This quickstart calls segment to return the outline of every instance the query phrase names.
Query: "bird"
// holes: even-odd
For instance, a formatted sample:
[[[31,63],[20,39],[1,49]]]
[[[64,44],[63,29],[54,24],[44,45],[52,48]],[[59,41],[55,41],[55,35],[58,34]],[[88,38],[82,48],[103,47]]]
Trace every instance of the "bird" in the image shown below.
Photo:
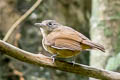
[[[42,42],[43,48],[50,53],[54,55],[50,56],[52,57],[54,63],[54,59],[55,57],[64,58],[68,58],[76,56],[82,51],[95,49],[99,50],[103,52],[105,52],[105,50],[104,46],[101,45],[97,43],[93,42],[81,33],[70,27],[66,26],[63,25],[54,20],[45,20],[40,23],[35,23],[35,26],[40,29],[43,37]]]

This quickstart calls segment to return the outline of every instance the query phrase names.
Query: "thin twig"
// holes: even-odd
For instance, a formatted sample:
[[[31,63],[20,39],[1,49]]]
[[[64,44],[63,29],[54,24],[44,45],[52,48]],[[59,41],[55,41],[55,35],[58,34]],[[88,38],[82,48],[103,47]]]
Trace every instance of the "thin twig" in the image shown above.
[[[60,70],[74,73],[86,76],[100,79],[105,80],[120,80],[120,73],[109,71],[102,69],[95,68],[93,67],[80,64],[74,64],[74,67],[72,63],[70,63],[58,60],[55,60],[54,64],[53,62],[54,61],[50,58],[41,54],[35,54],[22,50],[7,43],[1,40],[0,41],[0,52],[2,53],[10,56],[21,61],[36,65],[44,67],[46,67]]]
[[[37,0],[33,6],[23,15],[13,24],[3,39],[3,41],[7,41],[10,36],[17,26],[30,15],[34,10],[38,7],[42,0]]]

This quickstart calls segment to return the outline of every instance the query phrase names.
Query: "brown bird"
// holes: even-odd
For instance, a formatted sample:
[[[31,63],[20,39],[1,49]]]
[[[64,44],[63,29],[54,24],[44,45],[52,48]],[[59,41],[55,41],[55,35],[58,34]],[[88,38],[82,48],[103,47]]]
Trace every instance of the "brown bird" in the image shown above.
[[[67,58],[75,56],[81,52],[79,51],[82,51],[92,49],[97,49],[103,51],[101,52],[105,52],[105,50],[103,46],[99,44],[93,42],[86,37],[84,35],[77,31],[69,27],[65,26],[62,25],[54,20],[44,20],[46,21],[42,21],[42,23],[35,23],[35,25],[39,28],[40,28],[41,31],[43,36],[42,44],[45,50],[49,52],[49,53],[56,54],[52,56],[52,57],[56,56],[62,58]]]

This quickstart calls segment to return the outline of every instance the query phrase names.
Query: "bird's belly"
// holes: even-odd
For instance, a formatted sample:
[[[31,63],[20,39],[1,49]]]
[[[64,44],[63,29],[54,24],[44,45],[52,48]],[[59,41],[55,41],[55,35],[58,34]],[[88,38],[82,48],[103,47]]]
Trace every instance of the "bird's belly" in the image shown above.
[[[57,54],[57,57],[63,58],[67,58],[75,56],[78,54],[79,54],[80,51],[74,50],[76,51],[65,49],[57,49],[50,46],[45,46],[44,44],[44,48],[50,53],[53,54]]]

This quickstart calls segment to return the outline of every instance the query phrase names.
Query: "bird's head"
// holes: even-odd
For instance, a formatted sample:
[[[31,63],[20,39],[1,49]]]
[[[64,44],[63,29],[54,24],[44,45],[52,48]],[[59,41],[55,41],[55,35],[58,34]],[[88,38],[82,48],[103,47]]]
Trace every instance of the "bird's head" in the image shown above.
[[[45,20],[40,23],[35,23],[35,25],[36,27],[41,29],[42,32],[42,29],[45,33],[49,33],[52,32],[52,31],[60,26],[61,25],[54,20]]]

